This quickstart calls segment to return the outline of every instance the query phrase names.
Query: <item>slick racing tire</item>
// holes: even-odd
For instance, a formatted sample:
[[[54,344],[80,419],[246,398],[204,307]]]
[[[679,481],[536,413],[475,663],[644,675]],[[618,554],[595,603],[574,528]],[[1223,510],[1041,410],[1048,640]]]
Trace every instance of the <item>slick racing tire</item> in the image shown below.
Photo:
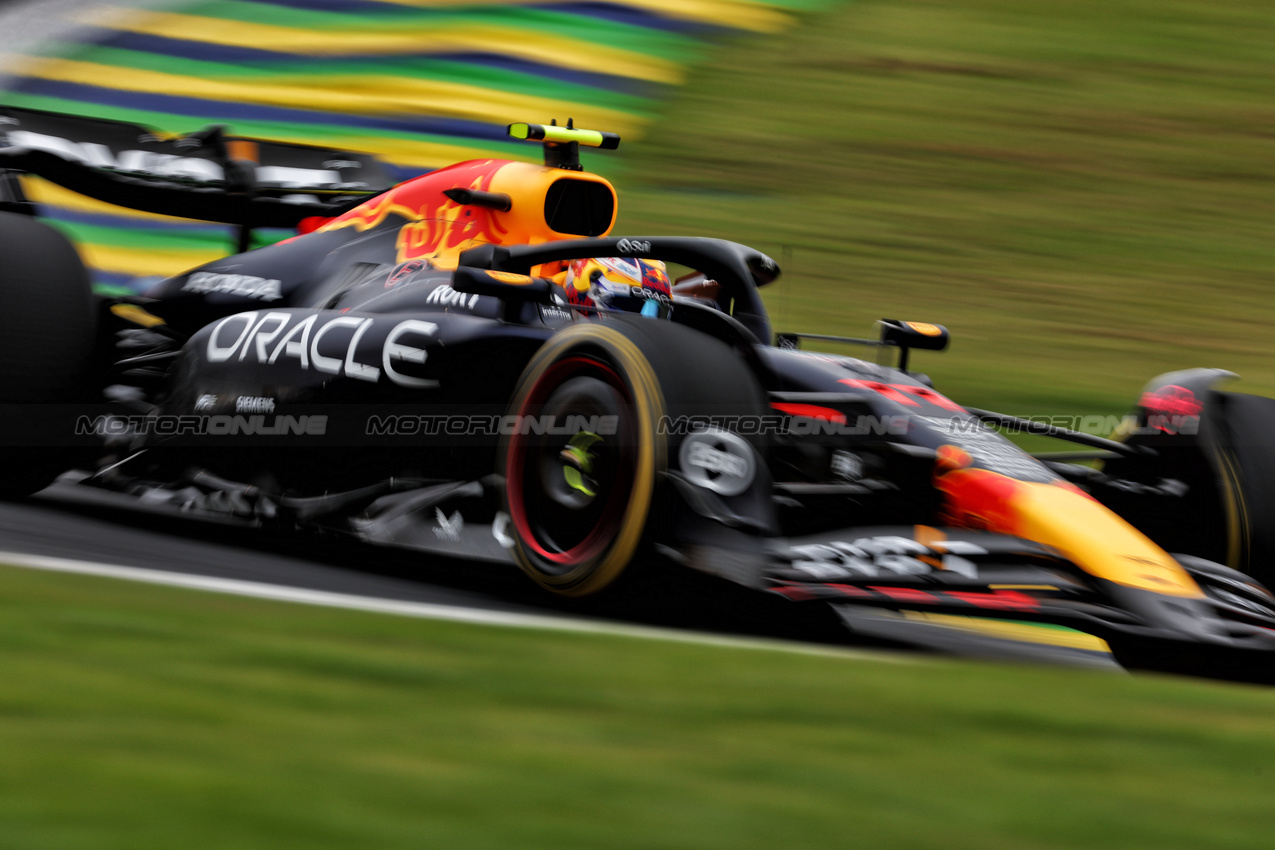
[[[1275,584],[1275,400],[1244,393],[1218,393],[1216,424],[1214,436],[1220,479],[1222,502],[1226,515],[1227,559],[1232,565],[1266,585]]]
[[[42,489],[63,471],[71,455],[70,449],[56,445],[56,434],[48,434],[48,421],[63,421],[56,406],[83,401],[96,338],[96,316],[88,274],[74,246],[58,231],[28,216],[0,212],[0,305],[0,418],[0,496],[24,496]]]
[[[516,559],[524,571],[541,586],[563,596],[585,596],[612,585],[638,557],[656,525],[666,524],[661,507],[666,471],[676,463],[682,437],[661,425],[664,417],[693,411],[700,414],[755,414],[765,411],[764,394],[741,356],[716,338],[667,322],[625,315],[578,322],[552,337],[530,361],[521,376],[508,411],[521,423],[540,422],[543,428],[520,427],[502,439],[499,467],[505,479],[505,505]]]

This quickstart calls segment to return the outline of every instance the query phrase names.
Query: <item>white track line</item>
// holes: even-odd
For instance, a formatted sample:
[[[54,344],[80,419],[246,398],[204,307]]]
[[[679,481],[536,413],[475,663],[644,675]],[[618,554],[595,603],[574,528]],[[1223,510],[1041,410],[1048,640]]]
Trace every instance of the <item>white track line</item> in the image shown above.
[[[798,654],[895,663],[915,663],[914,659],[898,654],[859,651],[774,639],[761,639],[704,634],[685,630],[629,625],[579,618],[505,612],[431,603],[402,601],[263,583],[12,552],[0,551],[0,565],[47,571],[96,576],[293,603],[481,625],[600,634],[739,649],[778,651]]]

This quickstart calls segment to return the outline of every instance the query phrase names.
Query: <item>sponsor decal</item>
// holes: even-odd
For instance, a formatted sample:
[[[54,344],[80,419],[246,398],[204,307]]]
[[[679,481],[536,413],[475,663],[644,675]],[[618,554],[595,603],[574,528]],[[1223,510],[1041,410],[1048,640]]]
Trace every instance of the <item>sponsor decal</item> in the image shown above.
[[[319,227],[321,231],[349,228],[361,232],[380,226],[391,214],[405,220],[398,230],[396,244],[398,262],[450,254],[481,244],[504,244],[509,230],[500,224],[500,213],[486,208],[469,208],[411,181],[406,182]],[[478,191],[490,191],[491,183],[500,167],[494,167],[490,159],[447,167],[455,186]]]
[[[718,430],[707,430],[693,433],[687,436],[679,452],[679,458],[682,471],[688,480],[699,486],[725,496],[734,496],[746,491],[755,478],[755,462],[753,450],[746,440],[730,431]]]
[[[386,335],[377,364],[361,362],[356,358],[359,341],[372,326],[375,319],[341,315],[321,322],[319,314],[311,314],[288,326],[298,315],[293,313],[252,311],[225,317],[214,326],[208,338],[206,357],[210,363],[226,362],[232,359],[269,365],[279,362],[292,363],[299,368],[371,382],[378,382],[383,375],[398,386],[417,388],[436,387],[437,381],[403,374],[399,369],[403,362],[424,364],[428,353],[421,345],[438,330],[437,324],[416,320],[398,322]]]
[[[629,286],[629,294],[631,298],[657,301],[662,305],[668,307],[672,307],[672,299],[670,295],[658,291],[650,288],[639,286]]]
[[[235,410],[236,413],[256,413],[273,414],[275,411],[275,399],[267,397],[260,397],[240,396],[236,399]]]
[[[388,289],[407,280],[421,270],[431,266],[426,260],[413,260],[401,264],[393,270],[387,278],[384,287]]]
[[[924,386],[905,384],[887,384],[875,381],[852,379],[842,379],[837,382],[856,388],[870,390],[902,405],[910,407],[920,407],[919,399],[952,412],[965,412],[962,407],[936,391]]]
[[[642,266],[634,259],[618,258],[596,258],[596,262],[617,273],[623,278],[631,280],[641,280],[643,276]]]
[[[863,477],[864,465],[861,457],[851,452],[840,450],[836,450],[832,455],[830,467],[832,473],[835,477],[848,481],[857,481]]]
[[[269,279],[248,275],[211,272],[196,272],[189,275],[181,291],[206,294],[217,293],[228,294],[268,301],[280,300],[281,296],[281,281],[277,279]]]
[[[914,322],[905,322],[904,324],[915,332],[928,336],[940,336],[942,332],[940,328],[930,323]]]
[[[203,411],[215,408],[218,400],[218,396],[213,394],[201,394],[196,400],[194,407],[195,411]]]
[[[535,278],[525,275],[499,271],[488,271],[487,275],[495,280],[513,285],[528,285],[534,283]]]
[[[616,298],[629,298],[638,301],[655,301],[666,307],[671,308],[673,303],[670,295],[650,287],[617,283],[604,278],[597,278],[591,285],[588,291],[588,297],[601,306],[611,305]]]
[[[399,261],[431,256],[484,243],[503,244],[508,229],[501,226],[496,211],[484,208],[468,208],[443,195],[423,192],[409,181],[399,189],[389,192],[389,204],[407,212],[403,216],[409,220],[398,232],[397,246]],[[493,168],[489,160],[448,167],[456,186],[478,191],[490,191],[490,185],[499,168]]]
[[[334,171],[284,166],[260,165],[255,168],[255,176],[258,183],[265,184],[275,184],[285,188],[303,188],[342,185],[340,173]]]
[[[107,145],[93,142],[80,142],[57,136],[17,129],[7,132],[8,141],[14,146],[50,152],[67,160],[102,169],[205,182],[225,180],[224,168],[210,158],[192,157],[146,150],[129,149],[116,151]],[[277,165],[257,166],[256,179],[260,182],[296,186],[325,186],[342,184],[342,177],[334,168],[361,168],[362,164],[355,161],[335,160],[323,164],[323,170]],[[163,140],[147,133],[137,139],[141,143],[157,143]],[[21,124],[16,119],[4,117],[0,124]],[[179,140],[178,147],[198,147],[197,143],[182,145]]]
[[[1130,480],[1120,479],[1109,480],[1106,484],[1109,488],[1137,495],[1147,495],[1177,497],[1185,496],[1191,488],[1186,483],[1176,479],[1170,479],[1160,478],[1156,484],[1146,484]]]
[[[616,246],[617,250],[624,254],[636,255],[647,254],[651,252],[651,242],[646,240],[633,240],[625,238],[618,241]]]
[[[977,567],[962,555],[985,555],[987,550],[975,544],[962,541],[943,541],[941,550],[932,548],[912,539],[900,536],[879,536],[846,542],[841,541],[792,547],[792,567],[819,580],[871,579],[894,576],[923,575],[939,570],[951,571],[971,579],[978,579]]]
[[[540,310],[542,321],[566,321],[571,319],[572,315],[570,311],[556,304],[552,305],[540,305]]]
[[[452,306],[472,310],[477,303],[480,296],[476,294],[469,294],[457,292],[450,284],[441,284],[429,293],[425,303],[443,306]]]
[[[433,529],[436,536],[449,542],[459,542],[464,525],[463,517],[458,509],[453,513],[450,518],[445,515],[441,508],[435,508],[435,515],[437,526]]]
[[[947,436],[957,448],[961,449],[975,462],[985,469],[1023,481],[1048,483],[1057,479],[1046,466],[995,432],[984,427],[970,428],[954,427],[953,423],[964,420],[922,416],[914,416],[916,420]]]
[[[792,416],[838,423],[843,424],[847,422],[846,415],[832,408],[809,404],[772,402],[770,407]]]
[[[125,150],[116,152],[106,145],[87,142],[76,142],[68,139],[22,130],[11,130],[7,135],[12,145],[53,153],[68,160],[99,168],[149,174],[157,176],[210,181],[224,180],[224,170],[212,160],[139,150]]]

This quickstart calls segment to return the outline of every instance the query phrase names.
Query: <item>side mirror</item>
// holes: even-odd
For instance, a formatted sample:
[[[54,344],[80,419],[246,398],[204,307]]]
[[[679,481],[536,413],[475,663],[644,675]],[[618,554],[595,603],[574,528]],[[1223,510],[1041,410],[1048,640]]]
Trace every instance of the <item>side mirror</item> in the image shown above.
[[[509,301],[530,301],[542,304],[552,304],[553,283],[547,279],[500,271],[493,271],[461,266],[454,271],[451,287],[457,292],[493,296]]]
[[[878,323],[881,327],[880,344],[898,347],[900,350],[899,369],[906,371],[908,363],[908,353],[910,349],[930,350],[939,351],[946,349],[950,338],[948,330],[940,325],[917,322],[909,322],[891,319],[882,319]]]

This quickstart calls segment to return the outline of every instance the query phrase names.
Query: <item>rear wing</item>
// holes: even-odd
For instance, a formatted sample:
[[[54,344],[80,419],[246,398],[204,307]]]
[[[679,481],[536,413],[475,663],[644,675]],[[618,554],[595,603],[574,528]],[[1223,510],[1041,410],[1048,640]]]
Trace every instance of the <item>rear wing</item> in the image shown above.
[[[187,136],[167,136],[142,125],[0,105],[0,172],[9,172],[0,206],[14,211],[32,212],[12,174],[16,172],[34,174],[84,196],[143,212],[237,225],[241,227],[241,245],[246,245],[248,232],[255,227],[294,227],[308,216],[332,216],[393,185],[387,170],[373,156],[304,145],[228,136],[223,125],[213,125]]]

